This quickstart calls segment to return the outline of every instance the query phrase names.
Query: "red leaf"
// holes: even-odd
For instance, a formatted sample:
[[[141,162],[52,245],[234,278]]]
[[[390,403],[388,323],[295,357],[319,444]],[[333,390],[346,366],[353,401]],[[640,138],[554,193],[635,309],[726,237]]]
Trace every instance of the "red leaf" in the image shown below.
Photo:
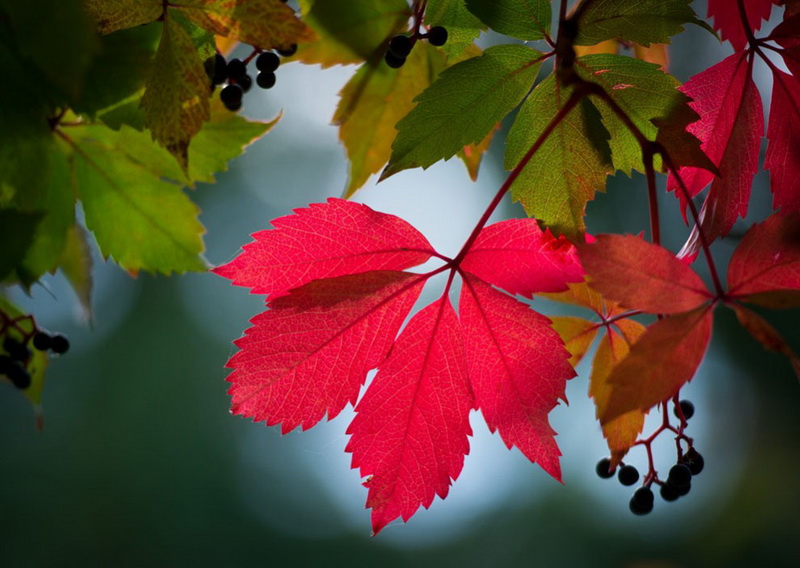
[[[634,410],[646,411],[656,404],[674,396],[694,375],[706,351],[710,340],[713,320],[712,307],[707,305],[688,312],[667,317],[652,324],[637,342],[633,344],[628,355],[615,367],[607,381],[612,387],[605,411],[600,418],[602,424],[607,424],[616,418]]]
[[[233,413],[272,425],[280,423],[283,434],[302,424],[304,430],[313,426],[327,414],[329,419],[335,417],[347,403],[354,403],[368,372],[384,360],[393,344],[395,336],[421,291],[425,279],[418,275],[389,271],[377,271],[312,282],[272,301],[269,310],[255,316],[245,336],[235,342],[240,349],[226,365],[234,371],[228,376]]]
[[[566,380],[576,375],[568,362],[569,356],[560,337],[550,326],[550,320],[473,276],[466,276],[461,291],[459,309],[464,332],[464,341],[467,365],[477,408],[481,411],[491,431],[498,430],[507,447],[517,446],[526,457],[557,479],[561,479],[559,460],[560,454],[547,415],[565,395]]]
[[[761,223],[755,224],[750,228],[733,254],[729,263],[727,279],[729,291],[727,295],[732,298],[739,298],[770,306],[775,306],[770,297],[775,296],[779,306],[787,297],[783,292],[800,292],[800,214],[794,213],[789,215],[774,214]]]
[[[800,185],[796,182],[800,177],[800,148],[797,141],[797,134],[800,130],[800,84],[796,78],[773,68],[773,87],[768,130],[769,143],[763,168],[770,170],[771,189],[773,193],[773,209],[780,209],[784,214],[793,211],[800,211]]]
[[[574,246],[563,236],[555,237],[549,230],[541,231],[535,219],[513,219],[496,223],[484,228],[480,233],[460,265],[462,269],[475,275],[487,282],[511,293],[530,297],[533,293],[546,292],[566,291],[568,282],[580,282],[583,278],[583,271],[578,261]]]
[[[733,306],[739,323],[760,343],[768,350],[780,353],[788,357],[793,368],[800,381],[800,360],[791,348],[780,335],[769,323],[756,313],[742,306]]]
[[[783,20],[772,32],[767,39],[777,42],[783,49],[781,54],[787,67],[796,78],[800,72],[800,4],[795,3],[786,7]]]
[[[421,505],[427,508],[436,494],[443,498],[447,495],[452,480],[456,479],[462,468],[464,455],[469,451],[468,437],[471,433],[468,417],[473,401],[467,379],[460,326],[449,300],[445,297],[419,311],[410,321],[399,337],[397,343],[356,408],[357,414],[347,431],[351,438],[345,450],[352,453],[352,468],[360,468],[361,476],[370,476],[365,484],[369,489],[367,504],[372,510],[373,533],[377,534],[386,524],[398,517],[408,520]]]
[[[708,170],[684,166],[678,171],[688,190],[689,197],[694,197],[710,182],[711,187],[702,208],[701,215],[703,230],[709,242],[728,233],[739,216],[746,216],[752,181],[758,167],[760,139],[763,134],[763,114],[760,96],[752,80],[750,67],[744,54],[735,54],[693,77],[680,89],[693,99],[692,108],[701,116],[700,120],[690,125],[687,130],[702,142],[702,149],[723,175],[716,179]],[[672,174],[668,181],[668,189],[677,191],[685,213],[687,199]],[[697,251],[696,236],[693,245],[687,252]]]
[[[723,39],[729,40],[736,50],[742,50],[747,44],[747,39],[741,16],[735,0],[708,0],[708,17],[714,17],[714,28],[719,31]],[[773,5],[778,4],[778,0],[743,0],[749,26],[754,33],[760,28],[762,20],[768,19]]]
[[[663,314],[684,312],[695,308],[712,297],[699,277],[690,267],[676,258],[674,254],[662,247],[645,241],[633,235],[599,235],[594,243],[582,245],[579,250],[580,259],[591,280],[590,284],[607,298],[615,301],[628,308],[653,313]]]
[[[272,223],[275,228],[258,232],[252,235],[255,240],[243,247],[243,252],[231,262],[216,268],[213,272],[230,280],[236,285],[252,288],[251,293],[277,296],[313,280],[375,270],[400,270],[423,263],[435,252],[423,235],[405,221],[393,215],[377,212],[362,204],[332,198],[325,204],[312,204],[308,208],[295,210],[295,214],[275,219]]]

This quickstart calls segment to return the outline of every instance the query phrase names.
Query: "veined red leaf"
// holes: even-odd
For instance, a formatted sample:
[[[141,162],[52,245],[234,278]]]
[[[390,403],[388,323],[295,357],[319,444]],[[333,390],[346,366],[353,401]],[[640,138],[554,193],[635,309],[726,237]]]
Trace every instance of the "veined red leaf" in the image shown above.
[[[717,179],[708,170],[691,167],[680,168],[679,173],[687,188],[690,198],[695,196],[710,182],[711,186],[701,211],[702,225],[708,241],[727,234],[738,218],[746,215],[753,178],[758,168],[760,139],[763,134],[763,114],[760,96],[751,76],[751,68],[744,54],[735,54],[692,78],[680,88],[694,100],[691,105],[701,118],[688,127],[688,131],[700,140],[702,149],[723,175]],[[687,198],[679,188],[677,180],[671,175],[667,185],[670,190],[676,190],[685,212]]]
[[[743,327],[760,343],[768,350],[780,353],[788,357],[793,368],[800,380],[800,360],[791,348],[774,328],[763,318],[751,310],[742,306],[733,306],[738,320]]]
[[[235,342],[240,349],[226,365],[234,370],[228,377],[233,413],[272,425],[280,424],[283,434],[301,425],[304,430],[316,425],[326,414],[330,420],[349,403],[354,403],[368,372],[384,360],[392,346],[395,336],[422,289],[425,277],[397,271],[373,271],[367,273],[314,281],[269,303],[270,309],[254,317],[246,335]]]
[[[714,17],[714,28],[719,31],[723,39],[729,40],[736,50],[742,50],[747,44],[747,39],[740,12],[735,1],[731,0],[708,0],[708,17]],[[744,0],[743,4],[747,15],[748,24],[753,33],[761,27],[762,20],[768,19],[773,5],[778,4],[778,0]]]
[[[580,260],[591,279],[591,285],[608,298],[628,308],[653,313],[666,314],[684,312],[695,308],[712,297],[700,277],[688,266],[676,258],[674,254],[662,247],[645,241],[633,235],[599,235],[593,244],[582,245],[579,249]]]
[[[535,219],[511,219],[487,226],[481,231],[461,264],[462,269],[475,275],[491,284],[502,288],[512,294],[520,294],[528,297],[537,292],[557,292],[566,290],[568,282],[582,282],[584,272],[578,260],[575,248],[564,236],[555,237],[549,230],[541,230]]]
[[[444,296],[415,315],[405,327],[392,351],[357,406],[356,415],[347,432],[352,436],[345,450],[352,453],[352,468],[359,468],[368,488],[367,507],[371,508],[373,532],[377,534],[386,524],[399,517],[408,520],[420,506],[429,507],[435,495],[444,498],[462,469],[464,456],[469,452],[468,437],[471,433],[468,416],[473,404],[464,361],[464,350],[459,322],[449,300]]]
[[[797,305],[797,297],[793,301],[786,295],[787,291],[796,297],[800,291],[800,214],[794,213],[789,215],[774,214],[761,223],[755,224],[750,228],[733,254],[728,266],[727,280],[729,297],[738,298],[768,306]]]
[[[600,417],[601,424],[605,425],[620,416],[634,410],[646,411],[656,404],[673,396],[693,377],[707,349],[711,336],[713,320],[712,306],[706,305],[685,313],[670,316],[653,323],[631,348],[629,354],[614,368],[606,382],[612,387],[605,411]]]
[[[555,441],[555,433],[548,422],[547,415],[558,403],[559,399],[565,400],[566,381],[576,375],[568,361],[569,355],[557,333],[551,327],[548,319],[482,281],[469,275],[464,278],[459,305],[460,316],[462,321],[467,365],[477,408],[481,411],[491,431],[498,430],[507,447],[517,446],[527,458],[536,463],[556,479],[561,480],[559,458],[561,454]]]
[[[622,333],[618,333],[611,326],[598,345],[593,364],[590,379],[589,394],[594,399],[598,418],[605,414],[614,386],[608,383],[608,379],[616,365],[628,355],[630,348],[646,331],[645,326],[633,320],[623,318],[615,323]],[[616,467],[635,441],[643,429],[645,413],[639,408],[629,411],[603,424],[602,429],[611,454],[612,467]]]
[[[798,79],[779,70],[773,69],[773,86],[767,134],[769,141],[764,164],[764,168],[770,171],[771,189],[773,193],[773,209],[780,209],[782,213],[800,210],[800,186],[797,182],[800,177],[800,154],[797,143],[797,134],[800,130],[800,85]]]
[[[250,288],[253,294],[281,295],[291,289],[317,279],[376,270],[401,270],[424,262],[435,252],[426,238],[407,222],[393,215],[377,212],[364,205],[331,197],[326,204],[312,204],[308,208],[295,210],[295,214],[279,218],[272,222],[274,229],[253,233],[254,241],[244,246],[242,253],[229,263],[216,268],[213,272],[231,280],[233,284]]]

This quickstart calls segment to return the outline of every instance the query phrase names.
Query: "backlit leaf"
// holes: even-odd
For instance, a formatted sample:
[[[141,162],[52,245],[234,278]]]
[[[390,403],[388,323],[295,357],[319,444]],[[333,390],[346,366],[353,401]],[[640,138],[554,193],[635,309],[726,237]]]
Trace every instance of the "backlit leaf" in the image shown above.
[[[800,381],[800,360],[792,349],[774,328],[763,318],[751,310],[742,306],[735,306],[733,307],[739,322],[757,341],[763,345],[765,349],[785,355],[789,360]]]
[[[546,0],[528,0],[521,2],[514,0],[466,0],[467,8],[485,24],[497,32],[523,40],[536,40],[544,38],[549,33],[551,18],[550,2]]]
[[[482,55],[456,64],[442,72],[434,83],[416,98],[417,106],[397,124],[398,134],[392,146],[392,156],[380,179],[383,179],[404,169],[415,167],[426,168],[441,159],[449,159],[468,144],[480,142],[500,120],[521,102],[536,78],[541,61],[539,52],[521,45],[501,45],[488,48]]]
[[[102,34],[108,34],[115,31],[131,28],[155,21],[160,18],[165,11],[164,3],[160,0],[85,0],[84,4],[87,10],[97,23],[99,30]]]
[[[800,130],[800,85],[797,78],[786,74],[777,69],[773,69],[773,85],[767,134],[769,141],[763,168],[770,171],[770,182],[773,195],[773,209],[786,213],[800,210],[800,187],[797,182],[800,177],[800,153],[797,146],[797,134]]]
[[[741,50],[748,44],[740,13],[736,3],[729,0],[708,0],[708,17],[714,19],[714,29],[718,30],[724,40],[729,40],[736,50]],[[754,33],[761,27],[762,20],[768,19],[773,5],[779,2],[776,0],[743,0],[749,26]]]
[[[477,17],[470,12],[464,0],[427,0],[425,11],[425,24],[432,26],[443,26],[448,32],[448,40],[440,49],[451,59],[459,57],[474,41],[486,27]]]
[[[599,328],[598,324],[579,317],[567,316],[553,316],[551,319],[553,329],[558,333],[570,355],[569,363],[575,368],[587,353],[598,332]]]
[[[460,474],[465,456],[469,450],[469,412],[474,406],[466,371],[460,325],[448,299],[444,297],[417,313],[405,327],[393,349],[356,408],[356,415],[347,431],[351,437],[346,450],[352,454],[352,467],[359,469],[368,489],[367,506],[371,508],[373,533],[377,534],[386,524],[398,517],[408,520],[420,506],[429,507],[435,495],[444,498],[448,494],[450,485]]]

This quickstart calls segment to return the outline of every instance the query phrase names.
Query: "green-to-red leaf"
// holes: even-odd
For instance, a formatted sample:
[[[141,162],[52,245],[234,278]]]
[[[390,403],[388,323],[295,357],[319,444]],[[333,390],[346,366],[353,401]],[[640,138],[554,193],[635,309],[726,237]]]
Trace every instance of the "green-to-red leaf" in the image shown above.
[[[369,490],[367,504],[372,510],[372,526],[375,534],[397,517],[410,518],[420,506],[429,507],[435,495],[445,498],[453,481],[460,475],[465,455],[470,451],[468,437],[471,433],[468,416],[474,405],[464,360],[464,347],[458,320],[448,299],[444,297],[416,314],[404,329],[390,354],[356,408],[356,416],[348,429],[351,438],[345,450],[352,453],[352,467],[359,469]]]
[[[606,176],[611,170],[610,152],[598,150],[607,134],[596,129],[602,127],[597,109],[584,99],[582,104],[567,114],[556,126],[511,186],[512,197],[522,203],[528,215],[537,218],[558,235],[564,234],[575,239],[580,239],[585,228],[583,219],[586,203],[594,197],[595,192],[604,190]],[[507,138],[504,162],[506,170],[511,170],[518,166],[527,152],[567,103],[572,90],[561,86],[554,75],[550,75],[535,88],[520,109]]]
[[[606,408],[599,419],[604,425],[629,412],[639,410],[645,412],[655,405],[675,395],[685,383],[692,379],[706,352],[711,336],[713,319],[711,306],[703,306],[691,311],[667,317],[652,324],[631,348],[627,356],[614,368],[606,382],[611,388]]]
[[[580,260],[591,280],[591,285],[608,298],[630,309],[661,314],[684,312],[695,308],[712,298],[701,278],[686,264],[676,258],[674,254],[664,248],[632,235],[598,235],[594,243],[582,245],[579,249]]]
[[[469,10],[494,31],[523,40],[536,40],[544,38],[549,32],[552,15],[549,0],[527,0],[523,2],[515,0],[466,0],[466,4]]]
[[[774,214],[761,223],[755,224],[751,227],[733,254],[728,267],[728,296],[771,307],[786,307],[800,304],[800,214],[795,213],[788,215]]]
[[[770,171],[770,182],[773,195],[773,209],[786,213],[800,210],[800,156],[798,149],[798,132],[800,132],[800,84],[797,77],[789,75],[777,69],[773,69],[773,86],[767,135],[769,143],[763,168]]]
[[[687,128],[702,142],[702,148],[721,173],[721,177],[716,178],[707,170],[690,167],[681,168],[678,173],[687,187],[688,198],[692,198],[711,182],[711,187],[701,210],[702,226],[707,240],[711,241],[728,233],[738,218],[746,216],[752,182],[758,167],[760,141],[763,134],[763,114],[760,96],[751,76],[751,67],[743,55],[735,54],[692,78],[680,89],[693,99],[691,105],[701,118]],[[687,198],[673,174],[667,182],[669,190],[675,190],[685,210]],[[696,235],[687,251],[694,252],[699,246]]]
[[[236,344],[240,349],[227,364],[233,371],[228,377],[233,412],[271,425],[280,424],[284,434],[299,426],[307,430],[326,416],[331,420],[349,403],[354,404],[367,373],[385,359],[394,342],[395,336],[421,291],[424,280],[421,276],[395,271],[373,271],[367,273],[313,281],[269,303],[270,309],[252,318],[253,325]]]
[[[611,395],[615,387],[608,383],[608,379],[615,368],[628,354],[631,346],[646,332],[645,326],[633,320],[623,319],[617,321],[616,325],[623,333],[619,333],[612,327],[608,327],[608,332],[599,343],[594,359],[590,378],[589,395],[595,400],[597,418],[601,418],[606,413]],[[617,465],[636,440],[644,425],[645,412],[637,408],[620,415],[602,425],[603,434],[607,441],[611,455],[612,467]]]
[[[272,222],[274,229],[253,233],[254,241],[244,246],[242,253],[229,263],[214,269],[215,273],[231,280],[233,284],[250,288],[252,293],[277,296],[313,280],[377,270],[401,270],[425,262],[434,251],[423,235],[405,221],[395,216],[375,211],[364,205],[331,197],[326,204],[312,204],[308,208],[295,210],[294,214],[276,219]]]
[[[451,158],[466,146],[482,141],[495,125],[520,103],[535,81],[541,62],[541,53],[522,45],[501,45],[488,48],[482,55],[456,64],[442,72],[436,80],[416,98],[417,106],[397,124],[398,134],[392,146],[392,157],[382,174],[381,179],[408,168],[419,167],[426,168],[439,160]]]
[[[461,264],[462,269],[512,294],[519,294],[530,297],[535,293],[563,291],[567,289],[567,283],[582,281],[584,272],[578,261],[575,247],[564,237],[554,237],[549,230],[541,230],[534,219],[513,219],[492,224],[481,231]]]
[[[468,276],[464,280],[459,306],[464,333],[465,355],[476,406],[481,411],[491,431],[498,430],[508,448],[515,446],[531,461],[537,463],[555,479],[562,479],[559,460],[560,454],[547,415],[558,403],[559,399],[565,400],[566,381],[575,375],[568,361],[569,355],[557,333],[550,327],[548,319],[478,279]]]
[[[755,339],[767,350],[783,354],[788,358],[800,381],[800,360],[791,348],[776,330],[763,318],[751,310],[742,306],[734,306],[735,313],[739,322],[751,335]]]
[[[685,24],[692,23],[711,30],[708,25],[698,19],[690,6],[691,0],[597,0],[586,4],[586,8],[579,12],[577,45],[593,45],[609,39],[623,40],[647,46],[653,43],[670,43],[670,37],[683,31]]]

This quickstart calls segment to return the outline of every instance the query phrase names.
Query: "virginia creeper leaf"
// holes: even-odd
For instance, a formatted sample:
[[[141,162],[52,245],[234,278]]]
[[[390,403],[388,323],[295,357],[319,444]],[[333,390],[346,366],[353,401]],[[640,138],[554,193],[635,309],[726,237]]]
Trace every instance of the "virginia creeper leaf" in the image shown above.
[[[691,23],[711,30],[707,24],[699,20],[690,6],[691,0],[596,0],[588,4],[585,9],[581,10],[578,22],[578,33],[575,43],[579,45],[592,45],[608,39],[624,40],[647,46],[653,43],[670,43],[670,37],[683,31],[684,24]]]
[[[471,433],[468,416],[474,404],[467,377],[460,324],[446,296],[416,314],[405,327],[393,349],[356,408],[356,416],[348,428],[351,438],[345,450],[352,453],[352,467],[359,469],[369,490],[367,504],[372,510],[373,533],[377,534],[388,523],[398,517],[408,520],[420,506],[429,507],[435,495],[446,498],[452,481],[458,477],[469,449],[468,437]]]
[[[209,79],[204,69],[203,62],[190,35],[168,10],[164,18],[161,40],[152,65],[152,71],[146,82],[144,95],[140,101],[147,125],[154,139],[173,154],[183,169],[188,169],[188,149],[191,138],[200,131],[204,122],[210,118],[209,95]]]
[[[443,56],[425,41],[415,46],[404,65],[398,69],[392,69],[383,62],[382,56],[374,58],[360,68],[342,90],[333,121],[339,128],[339,137],[346,149],[350,163],[349,181],[344,196],[349,198],[374,174],[379,172],[390,159],[392,152],[392,143],[396,134],[395,126],[399,120],[408,114],[414,106],[413,99],[427,87],[444,66]]]
[[[763,345],[765,349],[785,355],[789,360],[800,381],[800,360],[791,348],[775,329],[763,318],[753,311],[743,306],[733,306],[738,320],[743,327],[750,333],[753,338]]]
[[[595,192],[604,190],[606,174],[610,172],[610,157],[591,142],[596,137],[590,131],[593,117],[599,123],[596,109],[586,100],[584,104],[570,112],[553,130],[511,186],[512,197],[522,203],[528,215],[540,220],[555,233],[577,238],[585,229],[583,218],[586,203],[594,197]],[[507,138],[504,163],[507,170],[516,168],[526,153],[569,100],[571,89],[559,85],[554,75],[550,75],[537,86],[522,105]]]
[[[773,209],[787,213],[793,211],[800,211],[800,188],[797,183],[800,173],[800,154],[797,147],[797,133],[800,129],[800,85],[796,77],[791,76],[777,69],[773,69],[773,86],[767,134],[769,141],[763,168],[770,171],[770,180],[773,197]]]
[[[724,40],[729,40],[736,50],[742,50],[747,44],[747,39],[741,16],[736,3],[729,0],[708,0],[708,17],[714,19],[714,28],[719,31]],[[773,5],[780,3],[776,0],[743,0],[749,27],[754,32],[760,28],[762,20],[768,19]]]
[[[480,142],[504,116],[519,104],[532,85],[538,73],[541,54],[525,46],[510,44],[490,47],[480,56],[456,64],[442,72],[433,84],[416,98],[417,106],[397,124],[398,134],[392,146],[392,156],[380,179],[384,179],[404,169],[415,167],[426,168],[441,159],[449,159],[467,145]]]
[[[788,3],[784,11],[783,20],[772,32],[767,39],[777,42],[783,49],[780,53],[787,67],[795,77],[800,76],[800,4],[794,3]]]
[[[599,327],[597,323],[578,317],[568,316],[553,316],[551,319],[553,329],[558,333],[570,355],[569,364],[575,367],[579,364],[588,351],[598,332]]]
[[[611,388],[605,411],[600,416],[600,423],[604,425],[633,410],[646,411],[656,404],[674,396],[694,375],[706,351],[710,340],[713,320],[711,306],[705,305],[690,311],[670,316],[654,322],[631,348],[628,354],[612,371],[606,382]]]
[[[703,149],[722,175],[716,179],[709,171],[691,167],[680,168],[679,173],[687,188],[689,198],[693,198],[711,181],[711,187],[701,210],[702,227],[709,242],[728,233],[738,218],[746,216],[752,181],[757,170],[760,141],[763,131],[763,114],[760,96],[752,80],[750,65],[742,54],[735,54],[692,78],[680,88],[695,101],[691,105],[701,118],[687,129],[701,140]],[[685,210],[687,199],[674,176],[670,175],[667,188],[677,191]]]
[[[175,5],[187,18],[212,33],[253,45],[266,50],[278,48],[287,49],[294,44],[315,40],[315,34],[307,25],[297,18],[293,9],[280,0],[188,0]]]
[[[632,235],[612,235],[597,235],[595,243],[580,245],[579,250],[580,260],[591,280],[591,285],[606,297],[630,309],[660,314],[686,312],[711,299],[711,295],[698,275],[686,264],[665,248]]]
[[[558,399],[565,400],[566,381],[576,375],[568,361],[569,355],[557,333],[550,327],[548,319],[477,278],[468,275],[464,280],[459,305],[459,309],[464,331],[464,342],[467,364],[476,406],[482,413],[491,431],[498,430],[507,447],[516,446],[531,461],[537,463],[554,478],[561,480],[559,459],[560,453],[546,415],[558,404]]]
[[[99,31],[103,34],[108,34],[115,31],[134,27],[156,21],[165,11],[164,4],[159,0],[85,0],[84,4],[87,10],[97,23]]]
[[[495,31],[521,40],[536,40],[544,38],[549,32],[551,19],[552,18],[549,0],[526,0],[522,2],[514,0],[467,0],[466,4],[468,9],[484,23]]]
[[[294,59],[308,63],[318,63],[324,68],[338,64],[360,63],[371,58],[393,33],[403,32],[411,14],[408,3],[404,0],[394,0],[379,2],[372,0],[300,0],[304,23],[314,30],[318,40],[301,44]]]
[[[354,404],[367,373],[385,359],[400,327],[420,293],[424,279],[417,275],[394,271],[373,271],[365,273],[313,281],[269,303],[270,309],[254,317],[246,335],[235,342],[240,349],[226,365],[234,370],[228,377],[233,413],[272,425],[280,424],[283,434],[301,425],[304,430],[316,425],[326,414],[331,420],[349,403]]]
[[[88,233],[81,225],[75,224],[68,230],[66,242],[59,263],[59,268],[72,287],[81,305],[85,317],[90,320],[92,315],[91,295],[93,286],[93,279],[92,272],[93,264],[91,251],[88,239]]]
[[[498,123],[481,142],[467,145],[458,152],[458,157],[464,162],[471,180],[476,182],[478,175],[479,169],[483,156],[487,151],[496,133],[502,124]]]
[[[364,205],[331,197],[326,204],[313,204],[305,209],[297,209],[294,214],[276,219],[272,222],[274,229],[253,233],[254,242],[244,245],[242,254],[229,263],[214,269],[215,273],[231,280],[233,284],[251,288],[251,293],[277,296],[313,280],[376,270],[400,270],[425,262],[434,251],[423,235],[405,221],[395,216],[375,211]]]
[[[486,27],[483,23],[470,12],[464,0],[428,0],[425,9],[425,24],[432,26],[443,26],[448,32],[447,42],[440,49],[447,55],[448,59],[457,58],[467,49]]]
[[[0,282],[12,273],[25,257],[27,252],[34,240],[37,226],[44,216],[44,212],[30,211],[31,212],[2,208],[0,212],[0,242],[5,243],[0,252]]]
[[[575,247],[564,237],[554,237],[549,230],[541,230],[534,219],[511,219],[487,226],[481,231],[462,262],[462,269],[514,295],[518,294],[529,297],[538,292],[556,292],[565,290],[568,282],[577,282],[583,280],[583,270],[577,258]]]
[[[772,307],[785,307],[798,304],[800,289],[800,214],[795,213],[788,215],[774,214],[761,223],[754,224],[748,231],[731,257],[728,267],[727,279],[729,296]]]
[[[589,384],[589,394],[595,401],[597,417],[600,418],[605,414],[609,399],[614,387],[608,383],[608,379],[616,365],[628,355],[630,348],[645,332],[645,326],[633,320],[623,319],[616,322],[622,333],[618,333],[613,327],[607,328],[607,333],[599,343],[594,359]],[[644,423],[645,413],[639,409],[635,409],[618,416],[602,425],[603,434],[607,441],[611,455],[612,467],[616,467],[641,433]]]

